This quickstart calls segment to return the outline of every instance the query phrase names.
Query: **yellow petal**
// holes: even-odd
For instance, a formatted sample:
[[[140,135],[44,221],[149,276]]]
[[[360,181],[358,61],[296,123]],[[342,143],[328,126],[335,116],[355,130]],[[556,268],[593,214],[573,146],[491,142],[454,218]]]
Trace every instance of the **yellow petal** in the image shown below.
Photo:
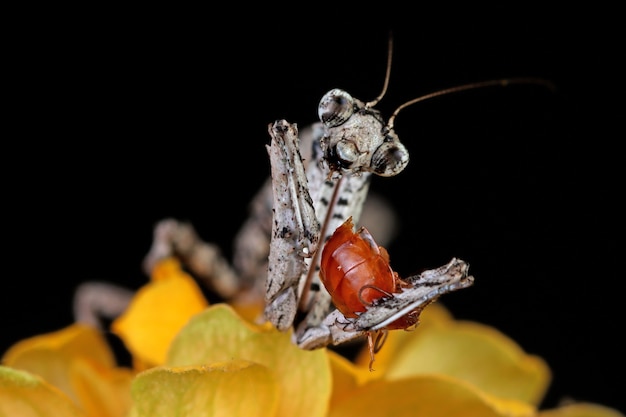
[[[24,370],[40,376],[49,383],[59,389],[75,404],[89,416],[121,417],[128,411],[130,404],[129,392],[132,375],[130,370],[115,367],[113,354],[105,340],[98,330],[85,325],[75,324],[58,331],[23,340],[9,349],[3,359],[5,364],[14,368]]]
[[[478,389],[462,381],[449,377],[432,375],[428,376],[424,375],[401,380],[387,381],[380,379],[366,384],[348,396],[340,403],[331,408],[329,417],[360,417],[364,416],[389,417],[417,416],[440,417],[527,417],[534,416],[534,408],[522,403],[509,404],[508,408],[502,408],[498,407]]]
[[[396,379],[414,375],[433,373],[453,376],[475,385],[484,391],[496,397],[511,399],[538,405],[545,394],[551,377],[549,368],[541,358],[527,354],[513,341],[492,327],[472,322],[451,321],[446,324],[431,326],[421,326],[412,332],[403,334],[401,343],[394,343],[391,332],[389,336],[391,340],[390,346],[383,346],[392,357],[385,378]]]
[[[233,361],[231,362],[206,366],[173,368],[165,367],[152,368],[138,375],[132,386],[134,405],[130,416],[137,417],[170,416],[201,417],[217,416],[250,417],[275,416],[278,407],[279,395],[279,388],[271,370],[261,365],[244,361]]]
[[[237,300],[229,301],[229,303],[238,314],[240,316],[251,323],[255,323],[261,317],[262,317],[265,304],[264,300],[260,299],[261,300]]]
[[[175,336],[191,317],[205,309],[208,304],[200,289],[192,277],[180,270],[180,265],[173,260],[167,259],[160,262],[153,272],[153,280],[138,290],[125,313],[119,317],[112,323],[111,330],[121,338],[132,355],[145,366],[152,366],[164,363],[169,345]]]
[[[171,366],[183,366],[219,363],[237,360],[244,360],[264,365],[273,372],[280,389],[280,402],[277,416],[325,416],[331,392],[331,376],[327,353],[325,349],[305,351],[292,344],[290,332],[282,333],[268,326],[255,326],[239,317],[229,305],[217,304],[194,317],[177,336],[173,342],[168,357],[167,364]]]
[[[419,324],[416,330],[410,331],[397,330],[389,332],[388,336],[381,350],[376,354],[373,366],[375,371],[370,375],[374,378],[382,377],[392,362],[395,361],[396,352],[403,344],[406,339],[413,337],[414,331],[422,331],[431,326],[445,326],[454,321],[453,316],[440,302],[429,304],[420,315]],[[364,346],[355,359],[355,364],[364,369],[369,369],[370,355],[368,348]]]
[[[590,403],[576,403],[553,409],[541,411],[538,415],[538,417],[623,417],[625,415],[616,410],[602,405]]]
[[[181,262],[177,258],[173,257],[168,257],[159,260],[154,266],[151,272],[150,280],[157,281],[161,281],[170,279],[183,278],[187,277],[189,275],[182,270]]]
[[[86,417],[65,394],[39,377],[26,372],[3,366],[0,366],[0,416],[31,417]]]
[[[131,406],[130,388],[133,375],[129,369],[121,368],[105,368],[83,360],[78,360],[73,362],[71,369],[71,381],[75,392],[80,400],[81,408],[86,411],[87,415],[95,417],[125,417]]]
[[[18,342],[6,351],[2,359],[3,363],[9,366],[18,367],[17,364],[24,360],[24,355],[34,350],[45,350],[58,352],[65,355],[73,357],[86,357],[93,361],[106,367],[111,367],[115,365],[115,361],[114,356],[102,334],[97,330],[85,325],[78,324],[74,324],[57,331],[35,336]]]
[[[328,350],[328,354],[331,366],[333,386],[330,404],[331,409],[354,391],[364,384],[372,379],[372,372],[365,368],[356,366],[346,358],[333,351]]]

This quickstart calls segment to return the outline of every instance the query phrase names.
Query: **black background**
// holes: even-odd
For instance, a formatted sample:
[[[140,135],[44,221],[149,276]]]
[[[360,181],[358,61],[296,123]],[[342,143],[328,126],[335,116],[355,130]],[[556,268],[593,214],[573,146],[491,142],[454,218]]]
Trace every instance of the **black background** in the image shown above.
[[[591,401],[623,409],[620,381],[623,377],[623,311],[617,303],[623,279],[621,241],[621,156],[615,144],[623,138],[603,128],[612,118],[609,98],[624,76],[615,77],[612,27],[606,20],[612,14],[572,10],[520,10],[504,6],[488,9],[401,10],[390,5],[388,9],[370,11],[366,21],[355,15],[331,15],[320,6],[298,12],[269,7],[255,18],[255,24],[239,22],[236,15],[194,10],[108,10],[79,12],[79,17],[47,19],[45,10],[15,31],[15,58],[8,60],[12,75],[7,79],[15,91],[8,116],[13,128],[5,132],[4,172],[5,240],[3,289],[0,298],[0,313],[4,321],[0,350],[23,338],[63,327],[72,321],[71,302],[75,285],[86,280],[108,280],[135,289],[146,281],[139,264],[150,246],[153,224],[167,216],[192,221],[204,239],[218,243],[230,258],[233,237],[246,216],[247,203],[270,172],[265,149],[268,124],[282,117],[303,127],[316,119],[318,101],[326,91],[337,86],[366,101],[378,96],[384,81],[389,28],[394,30],[394,57],[389,91],[378,107],[387,117],[400,104],[417,96],[459,84],[503,77],[529,76],[547,79],[557,85],[554,93],[535,84],[485,89],[437,98],[403,110],[396,122],[396,130],[412,155],[408,168],[395,179],[375,179],[371,189],[386,196],[400,215],[401,227],[389,248],[394,268],[403,276],[459,258],[469,262],[477,283],[470,289],[444,296],[441,301],[458,317],[493,325],[519,343],[526,351],[544,357],[554,374],[544,407],[554,407],[563,399]]]

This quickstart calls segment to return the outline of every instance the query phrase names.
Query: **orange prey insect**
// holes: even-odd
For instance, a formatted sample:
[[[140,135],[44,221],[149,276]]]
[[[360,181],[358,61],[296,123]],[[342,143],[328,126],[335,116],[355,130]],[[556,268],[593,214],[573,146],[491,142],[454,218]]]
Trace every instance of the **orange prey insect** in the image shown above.
[[[383,246],[378,246],[367,229],[363,226],[355,233],[351,216],[342,225],[338,227],[323,248],[321,260],[320,278],[329,293],[336,308],[347,318],[355,318],[369,307],[375,305],[377,301],[389,298],[411,285],[400,278],[397,272],[393,271],[389,263],[389,256],[387,251]],[[387,334],[387,330],[402,329],[408,330],[414,328],[417,324],[422,307],[413,310],[379,330],[367,332],[371,371],[375,353],[379,351],[383,344]]]

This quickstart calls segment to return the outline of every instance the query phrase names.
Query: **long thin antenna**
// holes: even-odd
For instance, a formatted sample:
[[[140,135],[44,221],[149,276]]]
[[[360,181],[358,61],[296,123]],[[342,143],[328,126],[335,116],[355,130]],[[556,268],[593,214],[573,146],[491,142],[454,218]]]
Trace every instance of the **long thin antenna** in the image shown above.
[[[429,99],[440,96],[463,91],[487,87],[502,86],[502,87],[514,84],[533,84],[545,86],[551,90],[556,89],[553,83],[547,80],[539,78],[534,78],[524,77],[522,78],[514,78],[490,80],[481,82],[477,82],[448,88],[424,95],[408,101],[398,107],[393,113],[389,119],[387,126],[389,129],[393,129],[394,121],[400,111],[405,108],[416,103]]]
[[[389,35],[388,46],[388,53],[386,74],[382,91],[375,99],[365,104],[365,107],[368,108],[374,107],[383,97],[386,93],[388,86],[390,78],[393,47],[393,37],[391,31]]]

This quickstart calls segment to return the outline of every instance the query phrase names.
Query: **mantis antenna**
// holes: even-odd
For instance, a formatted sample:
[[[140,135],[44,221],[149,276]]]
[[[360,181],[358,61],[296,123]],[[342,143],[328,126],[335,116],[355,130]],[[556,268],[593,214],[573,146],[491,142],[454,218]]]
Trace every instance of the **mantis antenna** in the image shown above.
[[[396,109],[388,120],[387,127],[389,130],[393,129],[395,119],[401,110],[416,103],[436,97],[453,93],[475,89],[498,86],[503,87],[513,84],[532,84],[544,86],[553,91],[555,87],[553,83],[545,79],[528,77],[521,77],[519,78],[510,78],[490,80],[471,83],[448,88],[421,96],[408,101],[401,105]]]
[[[448,88],[430,93],[410,100],[399,106],[393,113],[388,121],[387,127],[390,131],[393,128],[395,119],[401,110],[416,103],[440,96],[474,89],[499,86],[503,87],[514,84],[529,84],[540,85],[546,87],[554,92],[555,88],[553,83],[545,79],[530,77],[519,77],[517,78],[508,78],[483,81],[466,84]],[[380,94],[373,100],[366,103],[365,108],[373,108],[385,95],[389,84],[391,69],[393,45],[393,38],[390,32],[388,43],[387,67],[382,90]]]

